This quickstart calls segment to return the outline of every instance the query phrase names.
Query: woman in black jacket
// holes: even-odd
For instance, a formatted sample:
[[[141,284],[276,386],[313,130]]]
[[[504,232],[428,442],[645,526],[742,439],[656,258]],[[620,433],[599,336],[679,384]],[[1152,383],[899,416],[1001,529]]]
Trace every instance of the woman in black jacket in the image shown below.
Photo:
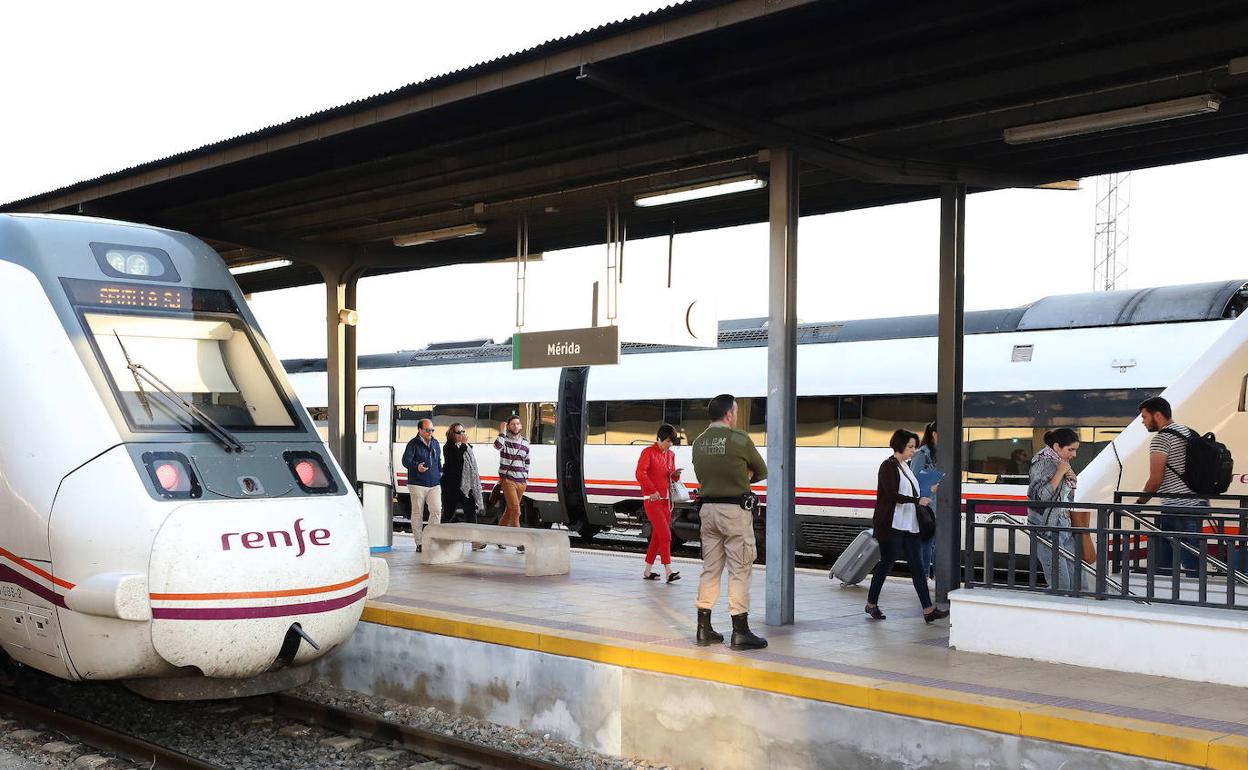
[[[443,520],[450,523],[459,510],[463,511],[463,521],[476,524],[476,514],[483,509],[480,478],[472,446],[467,441],[467,432],[462,423],[454,423],[448,428],[443,450],[443,461],[441,485]],[[473,550],[480,550],[485,545],[474,543]]]
[[[919,485],[908,465],[918,445],[919,439],[915,433],[897,429],[889,442],[894,453],[881,464],[878,474],[877,494],[873,518],[874,536],[879,543],[881,558],[872,577],[865,612],[874,619],[881,620],[887,618],[879,608],[877,602],[885,580],[899,556],[905,556],[914,586],[922,607],[925,621],[929,623],[948,616],[948,612],[936,609],[931,601],[925,576],[921,570],[921,540],[919,533],[917,505],[930,505],[930,498],[919,497]]]

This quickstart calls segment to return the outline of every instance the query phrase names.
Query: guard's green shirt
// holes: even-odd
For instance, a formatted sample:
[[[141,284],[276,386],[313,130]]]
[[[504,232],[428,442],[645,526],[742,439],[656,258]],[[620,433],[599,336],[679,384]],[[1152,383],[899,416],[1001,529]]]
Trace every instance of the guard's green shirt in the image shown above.
[[[720,425],[712,425],[692,443],[692,457],[701,497],[737,497],[749,492],[751,483],[765,478],[768,473],[764,461],[748,434]]]

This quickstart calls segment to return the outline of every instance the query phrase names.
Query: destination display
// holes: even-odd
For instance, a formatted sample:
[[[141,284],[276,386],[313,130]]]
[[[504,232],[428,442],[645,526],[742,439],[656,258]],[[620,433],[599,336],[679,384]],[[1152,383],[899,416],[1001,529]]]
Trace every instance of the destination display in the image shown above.
[[[598,327],[513,334],[513,369],[619,364],[620,346],[619,326]]]
[[[228,292],[219,290],[197,289],[174,286],[95,281],[64,278],[62,282],[72,302],[80,306],[129,308],[155,310],[179,311],[238,312]]]

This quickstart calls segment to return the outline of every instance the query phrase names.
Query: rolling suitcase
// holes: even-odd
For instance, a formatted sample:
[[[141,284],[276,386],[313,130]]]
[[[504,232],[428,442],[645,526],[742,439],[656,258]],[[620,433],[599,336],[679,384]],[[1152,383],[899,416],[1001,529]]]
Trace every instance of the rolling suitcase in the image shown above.
[[[868,529],[859,533],[851,543],[838,558],[830,570],[829,579],[838,579],[847,585],[853,585],[862,581],[880,560],[880,549],[878,541],[874,538],[872,530]]]

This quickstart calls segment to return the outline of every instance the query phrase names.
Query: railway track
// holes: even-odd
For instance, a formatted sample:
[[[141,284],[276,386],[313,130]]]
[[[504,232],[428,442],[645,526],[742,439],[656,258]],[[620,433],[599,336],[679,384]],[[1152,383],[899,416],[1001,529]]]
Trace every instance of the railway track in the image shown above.
[[[473,770],[568,770],[566,765],[515,751],[477,743],[422,727],[392,721],[381,716],[284,693],[212,702],[152,702],[116,686],[51,683],[50,689],[38,686],[49,677],[27,670],[17,690],[0,689],[0,714],[10,714],[30,732],[53,733],[102,755],[99,760],[114,768],[119,761],[150,770],[225,770],[238,767],[301,768],[309,767],[400,768],[419,766]],[[267,745],[269,754],[258,754],[239,745]],[[145,712],[138,720],[117,717],[128,712]],[[66,754],[65,766],[81,764]],[[78,691],[87,696],[85,703],[72,695]]]
[[[48,729],[71,737],[95,749],[120,756],[153,769],[160,768],[167,770],[227,770],[221,766],[207,762],[90,720],[84,719],[46,707],[7,692],[0,692],[0,710],[20,716],[23,721],[44,725]]]

